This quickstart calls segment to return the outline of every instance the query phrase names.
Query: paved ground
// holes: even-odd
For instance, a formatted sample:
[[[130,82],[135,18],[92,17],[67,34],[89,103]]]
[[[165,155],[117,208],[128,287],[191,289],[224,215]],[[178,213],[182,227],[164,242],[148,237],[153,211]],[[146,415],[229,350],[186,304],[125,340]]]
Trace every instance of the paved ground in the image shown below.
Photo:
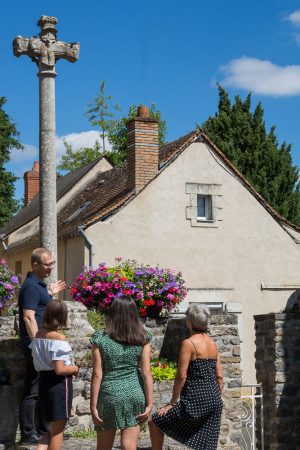
[[[96,439],[77,439],[71,438],[63,443],[63,450],[96,450]],[[182,450],[186,448],[182,445],[169,438],[165,440],[164,450]],[[138,450],[151,450],[151,444],[148,436],[142,436],[139,440]],[[2,447],[6,450],[35,450],[37,446],[33,446],[21,445],[15,444],[15,446],[10,446]],[[120,438],[116,437],[115,444],[113,448],[115,450],[120,450],[120,444],[119,439]],[[0,450],[1,450],[1,443],[0,445]]]

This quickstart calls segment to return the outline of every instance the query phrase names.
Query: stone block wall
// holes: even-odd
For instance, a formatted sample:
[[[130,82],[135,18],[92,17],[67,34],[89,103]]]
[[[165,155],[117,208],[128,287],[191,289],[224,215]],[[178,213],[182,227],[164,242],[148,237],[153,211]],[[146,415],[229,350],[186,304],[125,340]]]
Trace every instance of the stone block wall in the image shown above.
[[[230,450],[240,449],[242,440],[241,433],[241,379],[240,356],[240,339],[238,329],[238,320],[236,315],[232,314],[223,314],[219,315],[212,315],[209,332],[210,336],[214,339],[218,347],[221,357],[225,387],[223,393],[223,409],[220,438],[219,443],[219,449]],[[189,336],[188,330],[185,324],[185,318],[179,317],[174,317],[166,323],[161,323],[157,328],[154,320],[148,319],[145,324],[146,328],[152,331],[154,337],[153,341],[156,353],[160,352],[160,357],[173,361],[177,361],[180,347],[182,340]]]
[[[224,404],[219,449],[226,450],[235,450],[240,448],[241,436],[240,410],[241,406],[241,373],[240,369],[239,340],[236,315],[222,315],[213,317],[210,329],[210,333],[217,343],[222,358],[225,386],[223,397]],[[15,335],[15,318],[0,318],[0,368],[6,376],[2,385],[0,380],[0,404],[5,412],[0,423],[0,443],[15,441],[18,423],[18,409],[23,386],[24,362],[19,339]],[[69,429],[78,429],[83,430],[92,427],[91,417],[89,411],[90,384],[91,378],[91,355],[88,335],[92,333],[86,320],[84,306],[71,303],[69,309],[73,324],[70,329],[69,341],[73,349],[76,363],[81,366],[79,374],[74,383],[74,395],[72,416],[68,424]],[[170,359],[176,360],[182,339],[187,335],[184,318],[173,318],[169,322],[161,321],[147,320],[145,326],[154,334],[152,339],[154,356],[160,355]],[[154,397],[155,409],[169,401],[172,394],[173,381],[154,382]]]
[[[265,315],[255,316],[256,342],[256,365],[257,381],[262,383],[264,396],[264,450],[293,450],[300,449],[300,325],[300,313],[278,314],[272,313]],[[260,420],[260,411],[258,410],[258,420]],[[258,448],[262,447],[260,442]]]

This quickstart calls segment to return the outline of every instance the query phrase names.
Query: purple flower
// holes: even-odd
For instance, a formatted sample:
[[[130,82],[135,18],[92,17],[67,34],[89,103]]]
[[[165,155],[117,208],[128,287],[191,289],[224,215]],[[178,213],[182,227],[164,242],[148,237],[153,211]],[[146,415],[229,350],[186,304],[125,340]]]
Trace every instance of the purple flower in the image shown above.
[[[19,281],[17,276],[15,275],[13,275],[10,277],[10,281],[15,284],[18,284]]]

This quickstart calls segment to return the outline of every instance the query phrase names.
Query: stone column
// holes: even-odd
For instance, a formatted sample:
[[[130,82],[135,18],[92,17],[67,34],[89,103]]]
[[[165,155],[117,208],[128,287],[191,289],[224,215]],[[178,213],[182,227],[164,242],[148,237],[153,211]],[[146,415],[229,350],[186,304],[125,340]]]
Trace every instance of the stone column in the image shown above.
[[[56,202],[56,168],[55,135],[56,131],[55,116],[55,82],[56,72],[50,71],[43,71],[38,73],[39,79],[39,116],[40,120],[39,135],[39,146],[40,172],[44,175],[40,177],[40,238],[41,246],[49,249],[56,261],[57,257],[57,225]],[[57,263],[52,272],[53,279],[57,279]]]
[[[18,35],[13,42],[13,50],[15,56],[27,55],[38,66],[39,86],[40,121],[39,142],[40,170],[40,245],[49,249],[56,260],[57,254],[57,224],[56,201],[56,163],[55,140],[55,78],[56,76],[55,67],[57,59],[65,59],[70,62],[75,62],[79,57],[79,43],[66,43],[58,40],[56,36],[57,32],[55,27],[58,21],[54,16],[42,16],[38,22],[38,26],[42,29],[38,37],[24,38]],[[57,266],[56,263],[52,273],[52,278],[57,279]]]

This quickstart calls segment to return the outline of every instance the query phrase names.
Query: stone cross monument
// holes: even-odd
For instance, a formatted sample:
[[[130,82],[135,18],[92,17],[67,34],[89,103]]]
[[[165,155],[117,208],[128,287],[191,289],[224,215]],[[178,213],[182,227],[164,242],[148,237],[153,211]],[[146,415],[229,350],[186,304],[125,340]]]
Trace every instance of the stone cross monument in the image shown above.
[[[65,59],[71,62],[75,62],[79,57],[79,43],[67,43],[57,40],[56,36],[57,32],[55,27],[58,21],[55,17],[49,16],[42,16],[38,22],[38,26],[42,29],[38,37],[24,38],[18,35],[13,42],[13,51],[15,56],[27,55],[38,66],[39,70],[38,74],[39,80],[39,147],[40,169],[40,245],[49,249],[56,260],[57,252],[57,223],[56,200],[56,169],[55,146],[55,134],[56,130],[55,121],[55,64],[58,59]],[[54,267],[53,274],[53,278],[57,280],[57,266]]]

